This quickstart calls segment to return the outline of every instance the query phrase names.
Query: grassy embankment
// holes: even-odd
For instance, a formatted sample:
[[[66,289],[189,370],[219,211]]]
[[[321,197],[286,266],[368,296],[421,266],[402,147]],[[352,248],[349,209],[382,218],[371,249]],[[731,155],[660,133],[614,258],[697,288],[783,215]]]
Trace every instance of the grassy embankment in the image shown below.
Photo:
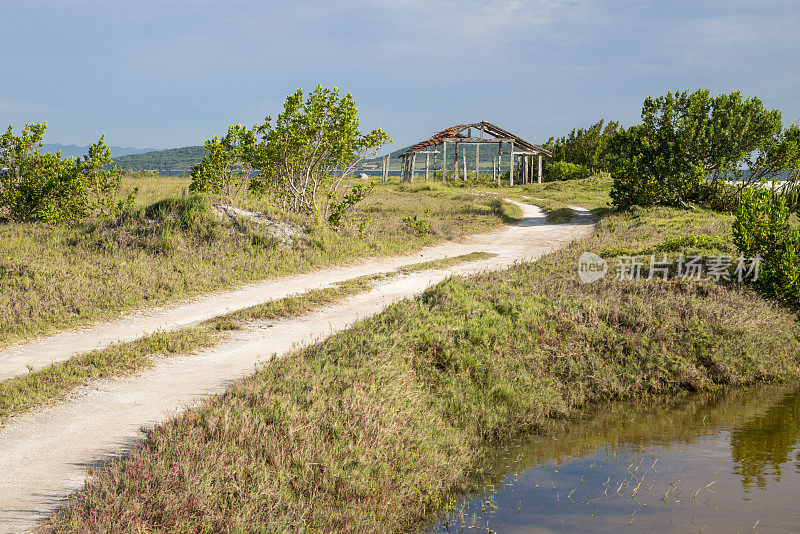
[[[67,227],[54,227],[37,223],[0,223],[0,346],[41,334],[115,316],[125,311],[257,280],[355,261],[364,257],[407,253],[437,242],[495,228],[517,217],[519,209],[509,204],[469,195],[460,190],[443,188],[432,191],[415,191],[396,185],[379,185],[376,191],[359,205],[352,221],[338,233],[302,218],[283,215],[264,202],[249,199],[236,203],[242,207],[260,210],[301,230],[287,246],[260,225],[242,218],[218,220],[209,208],[214,199],[184,194],[188,186],[188,179],[128,176],[124,184],[125,189],[140,188],[136,207],[110,221],[92,221]],[[416,216],[430,226],[429,234],[405,224],[403,218]]]
[[[430,269],[441,269],[464,263],[488,258],[494,255],[481,252],[406,265],[396,271],[347,280],[326,288],[317,289],[250,307],[210,319],[197,326],[184,328],[169,332],[159,332],[130,342],[115,344],[105,348],[92,351],[20,376],[0,381],[0,427],[11,416],[61,400],[78,387],[99,379],[131,375],[154,366],[157,361],[167,356],[184,355],[218,343],[226,331],[239,330],[249,322],[301,316],[318,310],[373,288],[376,282],[395,276]]]
[[[294,355],[274,361],[203,404],[155,428],[142,446],[94,473],[86,488],[46,526],[49,531],[257,531],[396,532],[412,530],[457,501],[482,470],[486,444],[542,428],[595,402],[762,382],[798,378],[800,343],[795,315],[739,285],[663,280],[618,281],[610,277],[590,285],[579,284],[575,272],[579,253],[588,250],[611,256],[625,252],[646,253],[657,250],[713,253],[730,251],[731,217],[700,210],[655,209],[605,216],[595,236],[532,263],[519,264],[504,272],[446,280],[417,298],[394,305],[381,314]]]

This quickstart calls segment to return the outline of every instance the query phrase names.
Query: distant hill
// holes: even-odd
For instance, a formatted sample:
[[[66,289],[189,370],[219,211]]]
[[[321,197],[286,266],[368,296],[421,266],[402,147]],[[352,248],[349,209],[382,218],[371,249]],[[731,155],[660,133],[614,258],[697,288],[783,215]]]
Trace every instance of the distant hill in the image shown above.
[[[64,145],[55,143],[53,144],[44,144],[42,148],[42,152],[53,153],[61,151],[63,157],[76,157],[85,155],[88,152],[89,146],[80,146],[72,144]],[[110,146],[112,157],[119,157],[134,154],[144,153],[156,150],[151,148],[142,149],[129,147]]]
[[[194,165],[200,162],[206,153],[203,146],[191,146],[179,148],[144,152],[114,157],[114,163],[120,169],[133,171],[154,170],[169,172],[187,172]],[[493,159],[497,153],[497,145],[490,145],[481,148],[480,159],[482,169],[491,169]],[[400,169],[399,155],[406,151],[408,147],[403,147],[390,153],[390,170],[395,171]],[[466,145],[467,165],[469,169],[473,169],[475,158],[475,145]],[[362,165],[377,165],[379,170],[382,163],[382,156],[363,160]],[[420,154],[417,158],[417,170],[424,170],[425,156]],[[452,143],[448,147],[448,167],[452,166],[453,158]],[[441,153],[437,159],[437,166],[441,166]],[[509,148],[505,143],[502,149],[507,152]],[[505,155],[503,164],[507,165],[508,157]],[[433,165],[433,154],[430,158],[431,169]],[[460,158],[459,162],[460,166],[462,162]]]
[[[144,170],[173,171],[187,171],[194,165],[200,162],[206,153],[204,146],[191,146],[185,147],[127,155],[115,158],[114,163],[117,167],[123,170],[139,171]]]

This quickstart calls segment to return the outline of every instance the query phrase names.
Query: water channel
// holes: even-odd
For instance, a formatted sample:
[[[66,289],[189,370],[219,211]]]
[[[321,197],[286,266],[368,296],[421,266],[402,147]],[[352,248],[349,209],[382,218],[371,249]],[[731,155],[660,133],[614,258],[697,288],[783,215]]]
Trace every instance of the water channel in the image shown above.
[[[491,453],[488,476],[479,493],[470,495],[457,510],[428,528],[428,532],[487,532],[509,533],[594,532],[602,533],[621,532],[679,533],[690,532],[800,532],[800,384],[729,390],[713,394],[690,395],[680,399],[660,399],[645,406],[622,403],[598,407],[577,420],[558,424],[549,432],[499,447]]]

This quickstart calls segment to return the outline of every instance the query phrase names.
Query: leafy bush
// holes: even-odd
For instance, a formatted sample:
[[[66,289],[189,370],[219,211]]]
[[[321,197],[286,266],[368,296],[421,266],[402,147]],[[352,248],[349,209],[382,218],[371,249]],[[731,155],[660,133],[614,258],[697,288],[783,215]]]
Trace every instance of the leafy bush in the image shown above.
[[[603,119],[597,123],[585,129],[573,129],[568,136],[556,139],[551,137],[544,146],[553,154],[553,159],[557,162],[567,162],[582,166],[592,170],[588,176],[595,172],[608,170],[608,142],[618,131],[620,126],[619,122],[610,121],[606,124]]]
[[[784,197],[763,189],[749,188],[742,192],[733,227],[734,242],[744,256],[750,257],[761,256],[761,262],[759,276],[755,283],[755,287],[782,300],[796,303],[800,301],[800,233],[790,222],[790,211]]]
[[[368,193],[374,189],[374,184],[370,183],[369,185],[365,184],[358,184],[345,194],[342,200],[338,201],[335,193],[331,193],[332,197],[331,208],[328,218],[328,223],[334,228],[339,228],[343,223],[347,214],[355,205],[366,197]],[[360,235],[363,235],[363,227],[360,231]]]
[[[414,216],[408,216],[403,219],[407,230],[421,237],[425,236],[431,233],[431,225],[426,219],[415,214]]]
[[[585,166],[564,161],[555,161],[547,165],[545,172],[545,181],[553,181],[577,179],[582,179],[587,178],[593,174],[591,170]]]
[[[256,124],[250,129],[240,125],[230,127],[227,135],[221,140],[215,138],[206,142],[205,148],[208,154],[203,161],[192,169],[192,191],[229,194],[233,191],[249,190],[258,195],[270,195],[283,210],[315,217],[328,221],[335,226],[341,225],[346,211],[355,204],[353,193],[342,202],[338,202],[337,192],[344,179],[352,175],[359,162],[368,155],[374,154],[381,145],[390,140],[382,130],[377,129],[365,134],[360,133],[357,109],[350,93],[341,98],[337,88],[329,89],[319,86],[305,97],[301,88],[286,98],[283,111],[272,126],[270,117],[266,117],[264,124]],[[367,191],[357,187],[360,200]]]
[[[237,196],[244,193],[248,189],[253,171],[251,164],[253,153],[256,149],[256,132],[241,125],[230,125],[226,135],[221,140],[216,136],[205,143],[206,154],[201,162],[193,166],[191,170],[192,181],[189,191],[202,193],[223,194],[230,196]]]
[[[620,132],[609,140],[609,151],[614,184],[611,194],[615,207],[626,208],[633,205],[648,206],[656,204],[683,205],[701,199],[708,201],[717,196],[724,197],[721,205],[730,205],[730,198],[736,196],[747,183],[771,179],[783,172],[800,167],[800,129],[795,125],[783,130],[780,111],[766,109],[758,98],[743,99],[738,91],[711,97],[706,89],[693,92],[676,92],[657,98],[647,97],[642,108],[642,123]],[[725,186],[730,179],[742,184],[736,187]]]
[[[90,146],[88,154],[78,159],[62,159],[60,154],[39,153],[47,123],[25,125],[20,136],[14,136],[12,125],[0,138],[0,214],[17,221],[44,221],[56,224],[79,219],[92,214],[110,214],[132,203],[135,192],[123,201],[118,201],[117,196],[120,188],[121,174],[115,167],[105,168],[111,161],[110,152],[102,135],[98,142]]]

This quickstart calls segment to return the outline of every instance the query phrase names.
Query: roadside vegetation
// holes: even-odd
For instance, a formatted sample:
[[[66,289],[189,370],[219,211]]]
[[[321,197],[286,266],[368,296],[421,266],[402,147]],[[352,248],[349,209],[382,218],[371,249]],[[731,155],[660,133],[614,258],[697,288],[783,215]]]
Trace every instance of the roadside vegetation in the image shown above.
[[[359,205],[352,222],[335,231],[323,225],[315,226],[300,217],[291,217],[251,200],[239,204],[265,214],[268,224],[248,219],[215,215],[213,206],[228,202],[204,195],[180,196],[180,189],[168,197],[124,212],[113,218],[60,226],[29,222],[0,224],[0,345],[37,335],[111,317],[125,311],[256,280],[297,273],[358,260],[365,257],[408,253],[443,240],[495,228],[520,215],[518,208],[502,202],[466,194],[457,190],[440,190],[434,195],[403,191],[395,186],[381,186]],[[421,232],[403,222],[410,216],[424,222],[428,231]],[[166,183],[182,186],[173,178]]]
[[[77,388],[99,379],[131,375],[153,366],[160,359],[168,356],[185,355],[216,344],[223,339],[225,332],[243,329],[255,321],[265,321],[305,315],[341,301],[347,298],[373,289],[377,283],[397,275],[433,269],[443,269],[463,263],[490,258],[492,254],[476,252],[468,254],[406,265],[394,271],[345,280],[329,287],[309,291],[215,317],[196,326],[148,335],[131,342],[115,344],[105,348],[92,351],[26,374],[0,381],[0,427],[12,416],[62,400]]]
[[[188,327],[169,332],[160,332],[146,336],[131,342],[115,344],[103,349],[95,350],[20,376],[0,381],[0,425],[13,415],[63,399],[78,386],[85,385],[97,379],[131,375],[153,366],[159,358],[175,355],[184,355],[218,343],[223,332],[241,329],[248,322],[304,315],[359,293],[367,291],[378,281],[397,273],[389,273],[346,280],[331,287],[312,290],[227,314],[205,321],[198,326]]]
[[[225,136],[207,141],[204,160],[193,168],[191,179],[160,177],[144,172],[125,176],[110,164],[110,154],[101,137],[85,157],[73,160],[39,152],[45,125],[28,125],[16,136],[11,127],[0,139],[0,347],[30,337],[112,317],[133,309],[266,278],[298,273],[368,257],[408,253],[440,241],[491,229],[513,220],[520,210],[499,200],[482,199],[450,187],[424,193],[388,184],[374,185],[352,177],[354,166],[389,138],[379,129],[362,135],[352,97],[320,87],[305,96],[301,90],[287,97],[283,113],[272,123],[269,118],[253,127],[231,126]]]
[[[130,455],[94,472],[84,489],[43,530],[51,531],[137,529],[141,530],[244,531],[402,532],[417,528],[458,501],[483,472],[484,445],[548,427],[554,419],[568,418],[593,402],[689,391],[714,391],[723,386],[800,379],[800,341],[794,313],[741,284],[652,279],[620,281],[611,276],[592,284],[580,284],[575,274],[579,254],[588,250],[607,256],[682,250],[713,254],[733,251],[732,216],[700,208],[655,207],[610,214],[601,220],[595,236],[532,263],[521,263],[503,272],[450,279],[310,348],[269,363],[222,394],[154,429]]]

